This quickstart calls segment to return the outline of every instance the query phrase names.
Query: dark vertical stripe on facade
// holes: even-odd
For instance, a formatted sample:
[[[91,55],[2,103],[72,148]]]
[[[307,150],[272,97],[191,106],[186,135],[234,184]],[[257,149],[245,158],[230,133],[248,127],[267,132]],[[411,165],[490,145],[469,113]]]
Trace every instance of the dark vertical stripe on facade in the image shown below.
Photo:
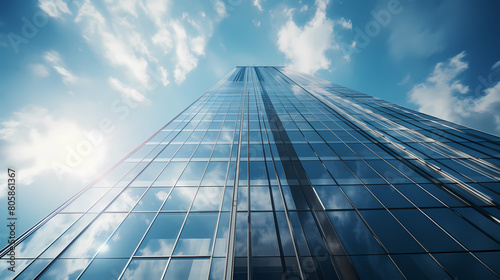
[[[246,67],[241,67],[239,71],[236,74],[233,80],[233,82],[240,82],[244,81],[245,77]]]
[[[292,144],[263,84],[265,80],[258,68],[254,68],[258,78],[262,91],[262,98],[264,102],[265,111],[268,118],[271,130],[276,143],[277,149],[283,165],[287,181],[298,209],[310,209],[318,225],[324,241],[332,257],[337,274],[340,279],[359,279],[359,278],[335,230],[321,204],[302,165]],[[302,201],[305,196],[306,201]]]

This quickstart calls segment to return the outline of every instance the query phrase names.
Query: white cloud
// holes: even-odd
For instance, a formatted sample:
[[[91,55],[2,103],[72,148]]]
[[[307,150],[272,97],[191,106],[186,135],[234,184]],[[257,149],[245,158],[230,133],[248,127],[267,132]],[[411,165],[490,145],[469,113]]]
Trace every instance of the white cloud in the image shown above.
[[[158,62],[158,59],[152,55],[146,43],[142,37],[139,33],[134,31],[130,31],[128,36],[127,39],[129,45],[138,53],[146,56],[150,62]]]
[[[172,48],[173,44],[170,32],[165,28],[162,28],[153,36],[152,41],[153,43],[159,46],[163,49],[164,53],[168,53]]]
[[[104,46],[104,55],[113,65],[117,66],[121,66],[125,67],[132,76],[143,85],[148,83],[148,79],[147,68],[148,64],[146,60],[142,58],[136,56],[125,42],[110,33],[104,32],[101,35],[103,40]]]
[[[39,7],[51,17],[62,17],[63,13],[70,14],[71,16],[71,12],[68,7],[66,3],[62,0],[40,0],[39,3]]]
[[[53,50],[45,53],[44,58],[62,77],[64,83],[67,84],[75,83],[77,80],[76,76],[75,76],[68,70],[64,67],[64,63],[59,53]]]
[[[191,38],[190,40],[191,50],[198,55],[204,55],[205,45],[206,45],[205,38],[202,36],[197,36],[199,37]]]
[[[63,67],[59,66],[53,66],[56,71],[63,77],[63,82],[66,84],[75,83],[77,79],[70,71]]]
[[[300,27],[294,22],[290,11],[288,21],[281,28],[278,34],[278,40],[277,42],[279,50],[284,53],[286,58],[292,63],[288,66],[303,72],[312,74],[321,69],[328,69],[331,62],[326,56],[326,52],[335,48],[333,43],[334,35],[334,22],[330,19],[326,17],[326,11],[327,1],[317,0],[316,3],[317,8],[314,18],[307,22],[304,27]]]
[[[303,5],[300,9],[299,11],[302,12],[306,12],[308,9],[309,8],[308,5]]]
[[[192,18],[189,14],[183,13],[178,20],[168,14],[170,1],[150,0],[145,1],[129,0],[123,4],[116,0],[107,0],[109,16],[107,23],[101,14],[89,0],[87,0],[80,9],[74,21],[82,25],[84,38],[114,66],[122,68],[126,73],[143,87],[148,88],[152,78],[147,69],[159,69],[158,81],[165,85],[169,83],[167,79],[167,67],[160,62],[167,60],[175,62],[172,66],[175,82],[181,84],[185,79],[187,74],[197,66],[199,56],[204,56],[208,38],[212,36],[212,21],[207,17],[201,17]],[[216,13],[213,17],[218,20],[228,16],[223,2],[219,1],[213,3]],[[154,24],[149,33],[138,29],[143,25],[144,18],[143,14]],[[132,17],[123,17],[121,13],[131,14]],[[140,13],[139,7],[144,13]]]
[[[56,51],[49,51],[45,53],[44,58],[45,60],[53,65],[61,65],[63,62],[61,58],[59,53]]]
[[[338,22],[342,27],[342,28],[350,30],[351,28],[352,30],[352,23],[350,19],[348,20],[346,20],[343,16]]]
[[[257,20],[253,19],[252,22],[256,27],[260,27],[261,26],[261,22]]]
[[[108,9],[114,13],[126,13],[131,15],[136,18],[138,17],[137,9],[137,5],[138,7],[140,2],[139,0],[106,0],[107,5]]]
[[[66,166],[71,170],[70,174],[87,181],[89,174],[93,176],[98,172],[99,165],[105,157],[105,146],[101,144],[98,148],[91,146],[89,150],[82,146],[83,141],[88,141],[86,137],[87,131],[81,126],[73,121],[56,117],[50,113],[47,109],[37,106],[28,106],[18,112],[15,112],[11,118],[1,123],[0,130],[1,153],[3,154],[3,160],[13,166],[19,166],[18,174],[22,174],[22,183],[28,185],[36,181],[36,177],[43,174],[50,174],[55,175],[52,171],[52,165],[55,161],[65,166],[71,150],[75,154],[79,148],[89,153],[84,156],[81,156],[80,163],[70,166]]]
[[[292,18],[293,16],[293,14],[295,10],[295,8],[289,8],[285,7],[283,11],[283,14],[287,17]]]
[[[210,3],[213,9],[210,16],[203,11],[193,12],[197,16],[192,18],[191,14],[185,13],[176,16],[169,13],[170,7],[175,2],[160,0],[106,0],[102,3],[105,7],[95,6],[91,0],[84,0],[79,4],[74,4],[79,8],[73,21],[82,29],[82,36],[92,48],[113,66],[122,71],[119,75],[124,74],[128,80],[140,87],[151,89],[149,86],[153,77],[147,71],[153,69],[159,69],[158,82],[164,85],[168,84],[167,74],[170,67],[176,82],[181,83],[185,80],[188,73],[197,67],[199,57],[204,56],[207,42],[212,35],[214,22],[219,21],[228,16],[225,3],[219,0]],[[73,82],[76,78],[63,66],[59,65],[55,70],[64,77],[66,83]]]
[[[169,84],[168,77],[168,73],[166,69],[164,67],[160,66],[159,68],[161,76],[160,77],[161,83],[162,81],[163,86],[167,86]]]
[[[188,38],[185,30],[183,26],[178,22],[174,22],[172,26],[174,30],[176,38],[176,47],[177,63],[174,72],[174,77],[177,84],[182,83],[185,79],[187,74],[197,66],[197,59],[190,51],[188,45]]]
[[[141,103],[148,101],[148,100],[142,93],[135,89],[130,87],[124,86],[118,79],[110,77],[109,82],[112,88],[118,91],[124,98],[128,99]]]
[[[420,111],[431,115],[488,132],[498,134],[500,133],[500,83],[495,84],[481,92],[477,92],[473,95],[466,95],[469,91],[469,87],[458,78],[461,73],[468,69],[468,63],[464,61],[465,51],[444,62],[437,63],[434,69],[425,82],[415,85],[409,93],[410,101],[418,105]]]
[[[228,12],[227,14],[226,8],[224,2],[218,0],[214,2],[214,8],[216,12],[218,17],[217,18],[218,21],[222,20],[224,18],[228,17]]]
[[[167,11],[169,3],[169,1],[161,0],[146,0],[142,5],[143,10],[146,12],[157,26],[163,26],[165,19],[164,17]]]
[[[467,92],[468,88],[461,83],[456,77],[468,68],[468,64],[462,60],[466,54],[462,52],[451,59],[447,62],[441,62],[436,65],[433,71],[427,79],[426,82],[414,86],[409,95],[410,101],[420,106],[420,111],[442,118],[452,121],[458,121],[454,105],[459,101],[455,94]]]
[[[41,64],[34,64],[29,66],[32,72],[37,76],[42,77],[46,77],[50,75],[48,68]]]
[[[142,57],[135,54],[134,49],[145,56],[150,56],[149,51],[139,34],[133,31],[129,30],[123,34],[115,31],[112,33],[109,29],[109,27],[104,18],[90,1],[88,0],[81,7],[75,20],[75,22],[84,24],[86,28],[83,35],[88,39],[89,43],[94,45],[112,65],[125,68],[128,74],[135,78],[141,85],[145,85],[149,82],[149,77],[147,72],[148,62]]]
[[[253,4],[259,11],[263,11],[263,9],[261,5],[260,0],[254,0]]]
[[[106,21],[99,11],[94,7],[90,0],[86,0],[83,5],[82,5],[78,11],[77,16],[75,19],[75,22],[80,22],[85,18],[87,18],[90,22],[99,26],[105,24]]]
[[[493,69],[491,70],[495,69],[500,66],[500,61],[497,61],[492,67],[491,69]]]

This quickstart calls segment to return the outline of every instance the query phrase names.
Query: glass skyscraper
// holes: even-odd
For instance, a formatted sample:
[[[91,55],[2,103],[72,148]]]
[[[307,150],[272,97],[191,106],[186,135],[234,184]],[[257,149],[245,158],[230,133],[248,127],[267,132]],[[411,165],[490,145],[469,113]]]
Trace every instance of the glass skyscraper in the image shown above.
[[[10,246],[1,250],[0,279],[35,279],[276,279],[499,279],[500,272],[500,138],[420,113],[311,76],[278,67],[237,67],[174,119],[103,175],[20,237],[15,244],[15,273],[9,270]]]

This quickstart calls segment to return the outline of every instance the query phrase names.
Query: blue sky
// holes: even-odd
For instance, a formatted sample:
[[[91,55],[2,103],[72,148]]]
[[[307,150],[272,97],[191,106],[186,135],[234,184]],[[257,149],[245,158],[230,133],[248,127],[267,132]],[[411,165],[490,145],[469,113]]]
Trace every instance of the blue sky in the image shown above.
[[[363,0],[340,1],[202,0],[198,1],[120,0],[30,0],[22,2],[3,1],[0,10],[0,163],[5,171],[1,172],[0,205],[6,205],[6,168],[11,167],[18,171],[18,232],[24,231],[81,189],[165,124],[237,65],[284,65],[401,105],[495,134],[500,134],[500,20],[497,16],[500,6],[499,1],[433,0]],[[6,211],[1,210],[0,219],[6,220]]]

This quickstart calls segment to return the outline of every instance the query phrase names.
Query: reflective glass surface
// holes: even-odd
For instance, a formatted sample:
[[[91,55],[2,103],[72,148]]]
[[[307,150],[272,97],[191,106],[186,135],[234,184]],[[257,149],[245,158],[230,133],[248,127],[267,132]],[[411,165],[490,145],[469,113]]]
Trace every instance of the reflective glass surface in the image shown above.
[[[500,279],[500,138],[411,110],[323,80],[282,67],[237,67],[108,172],[16,241],[16,273],[8,274],[9,248],[0,250],[0,279],[35,279],[225,279],[322,279]]]
[[[195,255],[197,256],[210,255],[213,243],[214,234],[218,216],[217,213],[190,213],[184,226],[174,251],[174,255]]]
[[[185,217],[186,213],[160,213],[155,220],[148,231],[136,253],[139,256],[166,256],[170,255]]]

